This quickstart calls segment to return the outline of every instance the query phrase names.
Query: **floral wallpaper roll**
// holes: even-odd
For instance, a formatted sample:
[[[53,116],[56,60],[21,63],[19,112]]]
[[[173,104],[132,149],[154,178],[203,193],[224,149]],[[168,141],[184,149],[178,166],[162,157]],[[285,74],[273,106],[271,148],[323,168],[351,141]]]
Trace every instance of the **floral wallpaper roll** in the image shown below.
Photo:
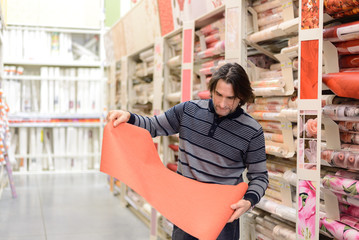
[[[297,230],[299,235],[306,239],[315,239],[315,223],[316,201],[316,188],[312,181],[300,180],[298,184],[298,194],[299,192],[298,201],[298,218],[299,222],[297,224]]]
[[[334,220],[325,217],[320,219],[320,229],[325,232],[328,233],[335,238],[339,240],[359,240],[359,232],[355,229],[354,229],[349,226]]]
[[[339,209],[341,213],[349,215],[354,217],[359,218],[359,207],[357,206],[345,204],[340,203],[339,205]]]
[[[359,199],[359,193],[358,195],[359,185],[359,181],[351,179],[343,178],[337,176],[331,175],[327,175],[323,178],[322,182],[324,187],[328,189],[338,193],[343,194],[354,197],[354,198]]]

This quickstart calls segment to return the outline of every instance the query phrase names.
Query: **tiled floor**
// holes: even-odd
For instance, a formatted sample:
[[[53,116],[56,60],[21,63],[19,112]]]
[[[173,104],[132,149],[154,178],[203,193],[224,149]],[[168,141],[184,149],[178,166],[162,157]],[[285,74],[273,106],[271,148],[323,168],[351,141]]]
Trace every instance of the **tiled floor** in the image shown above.
[[[16,199],[12,199],[9,187],[5,189],[0,200],[0,240],[110,240],[114,239],[119,240],[145,240],[149,239],[149,231],[148,227],[126,208],[121,205],[119,199],[113,196],[109,189],[105,175],[101,173],[76,173],[72,174],[53,174],[19,175],[14,176],[16,189],[18,196]]]

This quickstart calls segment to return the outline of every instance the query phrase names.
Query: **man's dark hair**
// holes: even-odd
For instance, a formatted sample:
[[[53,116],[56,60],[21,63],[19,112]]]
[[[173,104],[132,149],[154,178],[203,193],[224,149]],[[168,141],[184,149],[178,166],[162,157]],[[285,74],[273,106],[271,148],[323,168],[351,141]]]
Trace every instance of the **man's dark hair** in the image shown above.
[[[227,83],[232,85],[235,97],[240,98],[240,107],[249,101],[254,98],[253,90],[250,83],[248,76],[243,68],[239,64],[235,63],[228,63],[220,67],[218,71],[213,74],[208,86],[209,90],[211,94],[215,91],[218,80],[222,79]]]

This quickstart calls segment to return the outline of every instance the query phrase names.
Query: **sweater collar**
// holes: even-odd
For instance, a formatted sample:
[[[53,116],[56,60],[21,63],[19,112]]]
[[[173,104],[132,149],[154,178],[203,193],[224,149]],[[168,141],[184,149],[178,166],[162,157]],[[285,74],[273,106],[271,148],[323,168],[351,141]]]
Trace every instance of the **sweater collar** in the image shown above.
[[[239,106],[238,106],[235,111],[231,113],[226,116],[225,116],[221,118],[226,118],[233,119],[238,117],[243,113],[243,109]],[[215,111],[212,99],[209,99],[209,111],[213,113],[218,116],[216,112]]]

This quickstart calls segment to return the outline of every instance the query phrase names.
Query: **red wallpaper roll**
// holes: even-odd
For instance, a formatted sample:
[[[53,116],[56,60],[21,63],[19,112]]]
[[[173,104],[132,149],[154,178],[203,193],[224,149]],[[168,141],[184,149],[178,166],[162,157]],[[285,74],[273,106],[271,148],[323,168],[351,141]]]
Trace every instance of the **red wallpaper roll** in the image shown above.
[[[118,179],[123,182],[143,197],[167,219],[195,237],[201,239],[212,240],[216,239],[234,211],[229,206],[239,201],[244,195],[248,186],[246,183],[241,183],[235,186],[203,183],[187,178],[173,172],[165,167],[161,161],[148,131],[144,129],[125,123],[114,128],[112,122],[109,122],[104,129],[100,170],[105,173]]]
[[[334,44],[337,48],[339,54],[343,55],[354,54],[359,54],[359,38],[358,40],[354,40],[342,42],[339,42]]]
[[[359,39],[359,21],[355,21],[355,22],[348,23],[323,29],[323,39],[328,40],[332,42],[348,41],[351,40]]]
[[[359,54],[354,54],[356,55],[350,55],[342,56],[339,60],[340,69],[341,68],[354,68],[359,67]]]
[[[345,97],[359,99],[359,80],[358,82],[359,76],[359,72],[341,72],[339,73],[335,73],[323,74],[322,78],[324,83],[337,95],[341,97]]]

